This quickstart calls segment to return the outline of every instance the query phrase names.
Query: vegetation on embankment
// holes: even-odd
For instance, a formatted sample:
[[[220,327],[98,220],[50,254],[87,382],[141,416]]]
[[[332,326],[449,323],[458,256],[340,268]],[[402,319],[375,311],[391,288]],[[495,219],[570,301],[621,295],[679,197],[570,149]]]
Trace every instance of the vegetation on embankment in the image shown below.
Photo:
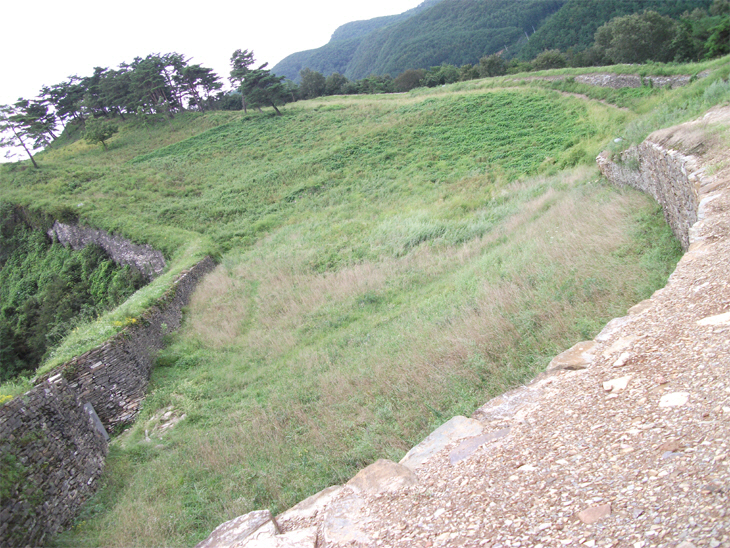
[[[104,486],[59,545],[193,545],[221,522],[256,508],[282,509],[328,485],[343,481],[376,458],[398,459],[434,427],[456,414],[468,414],[490,397],[534,375],[559,351],[594,334],[610,319],[663,285],[681,253],[655,204],[638,193],[613,189],[598,180],[593,157],[637,119],[644,103],[625,110],[525,84],[485,81],[389,96],[335,97],[289,105],[278,118],[265,113],[223,112],[179,115],[171,122],[144,128],[121,124],[107,151],[75,141],[43,153],[41,171],[2,166],[0,176],[12,202],[75,211],[82,220],[151,244],[173,257],[194,240],[222,250],[222,265],[204,281],[189,307],[186,323],[160,358],[138,424],[113,441]],[[660,90],[646,99],[671,106],[677,97],[703,98],[709,82],[695,82],[686,90]],[[173,428],[162,427],[185,415]]]
[[[88,246],[80,252],[73,252],[57,242],[50,243],[42,231],[32,229],[21,223],[0,232],[0,249],[4,252],[0,265],[0,381],[5,381],[23,374],[27,375],[33,372],[46,356],[46,352],[59,344],[77,325],[89,323],[102,313],[117,306],[126,300],[146,282],[141,273],[128,267],[116,265],[99,246]],[[0,225],[5,225],[13,210],[0,203]]]

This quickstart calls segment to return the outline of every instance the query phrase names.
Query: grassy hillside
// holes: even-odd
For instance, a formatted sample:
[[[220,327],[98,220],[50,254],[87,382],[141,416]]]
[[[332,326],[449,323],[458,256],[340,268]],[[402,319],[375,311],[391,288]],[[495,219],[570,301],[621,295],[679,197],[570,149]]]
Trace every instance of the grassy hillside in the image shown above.
[[[57,541],[63,546],[192,546],[221,522],[257,508],[280,510],[325,487],[343,481],[377,458],[398,459],[433,428],[456,414],[470,414],[490,397],[533,376],[559,351],[596,333],[604,323],[664,284],[680,254],[656,204],[641,194],[612,188],[599,179],[593,157],[617,136],[640,139],[655,125],[680,120],[729,97],[726,61],[683,70],[716,69],[712,76],[681,90],[619,91],[600,99],[630,107],[621,109],[573,95],[583,89],[543,89],[552,82],[490,80],[387,96],[334,97],[289,105],[279,118],[268,112],[189,114],[151,125],[136,119],[123,126],[106,151],[69,138],[39,156],[39,172],[22,165],[0,166],[3,197],[14,203],[63,214],[159,247],[178,269],[206,252],[216,252],[222,263],[201,285],[187,311],[185,324],[159,358],[139,421],[112,442],[103,488],[88,505],[74,528]],[[91,342],[96,323],[85,340],[72,340],[55,358]]]

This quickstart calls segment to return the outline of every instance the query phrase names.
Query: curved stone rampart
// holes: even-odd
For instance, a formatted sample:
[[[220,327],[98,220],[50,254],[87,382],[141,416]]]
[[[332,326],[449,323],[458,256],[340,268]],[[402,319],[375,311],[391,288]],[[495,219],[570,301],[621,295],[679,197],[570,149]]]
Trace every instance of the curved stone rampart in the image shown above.
[[[39,378],[39,381],[52,380],[64,377],[75,390],[83,401],[92,403],[103,425],[109,430],[134,420],[145,395],[155,355],[162,348],[165,335],[177,329],[182,321],[182,311],[201,278],[215,267],[215,261],[209,257],[182,273],[163,297],[139,319],[100,346],[77,357]]]
[[[638,146],[632,147],[620,154],[616,161],[612,160],[610,154],[604,151],[597,159],[598,166],[604,176],[616,186],[630,186],[651,195],[662,207],[667,222],[686,251],[690,244],[689,230],[696,221],[700,199],[699,195],[702,173],[694,156],[683,154],[675,150],[667,149],[649,139]]]
[[[39,378],[33,390],[0,406],[0,546],[41,546],[70,523],[82,505],[95,491],[107,451],[106,432],[135,419],[146,392],[155,355],[163,346],[164,336],[180,326],[182,311],[200,280],[215,267],[215,261],[208,257],[179,276],[165,294],[141,317],[99,347],[77,357]]]
[[[52,228],[48,230],[48,237],[56,239],[62,244],[76,250],[82,249],[90,244],[96,244],[103,248],[116,264],[129,265],[137,269],[149,280],[154,279],[162,273],[166,265],[163,254],[149,245],[139,245],[119,236],[112,235],[102,230],[74,225],[70,225],[55,221]]]

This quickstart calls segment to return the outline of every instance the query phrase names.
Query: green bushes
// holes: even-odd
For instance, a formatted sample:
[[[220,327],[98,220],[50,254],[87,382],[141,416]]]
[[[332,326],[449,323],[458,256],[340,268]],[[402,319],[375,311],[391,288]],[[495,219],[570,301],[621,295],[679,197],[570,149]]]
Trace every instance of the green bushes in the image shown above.
[[[90,246],[76,253],[56,243],[50,245],[43,232],[31,230],[24,225],[19,225],[1,237],[0,246],[8,252],[0,273],[0,381],[4,381],[23,373],[30,373],[36,368],[48,351],[57,345],[80,322],[92,320],[103,311],[116,306],[144,284],[143,276],[135,270],[115,265],[98,246]]]

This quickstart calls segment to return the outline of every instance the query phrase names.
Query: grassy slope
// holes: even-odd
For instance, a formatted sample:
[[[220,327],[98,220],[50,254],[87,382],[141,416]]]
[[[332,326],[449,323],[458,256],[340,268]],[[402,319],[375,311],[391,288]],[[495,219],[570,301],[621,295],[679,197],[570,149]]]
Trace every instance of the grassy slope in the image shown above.
[[[41,155],[42,172],[3,169],[2,178],[9,200],[51,209],[77,208],[84,219],[161,247],[171,257],[194,241],[223,251],[223,262],[196,293],[184,327],[161,357],[139,422],[112,444],[105,484],[75,528],[58,541],[68,545],[185,545],[203,538],[217,523],[256,508],[282,509],[329,484],[346,480],[360,467],[381,456],[396,459],[434,427],[456,413],[468,414],[491,396],[535,374],[559,350],[594,333],[607,321],[663,283],[679,253],[655,205],[638,193],[618,191],[599,182],[591,158],[636,115],[547,90],[498,88],[490,81],[395,96],[335,98],[291,105],[283,118],[233,113],[180,117],[170,127],[124,128],[107,154],[79,142]],[[159,416],[165,410],[186,418],[163,434],[159,428]],[[669,103],[676,92],[661,90],[651,99]]]

